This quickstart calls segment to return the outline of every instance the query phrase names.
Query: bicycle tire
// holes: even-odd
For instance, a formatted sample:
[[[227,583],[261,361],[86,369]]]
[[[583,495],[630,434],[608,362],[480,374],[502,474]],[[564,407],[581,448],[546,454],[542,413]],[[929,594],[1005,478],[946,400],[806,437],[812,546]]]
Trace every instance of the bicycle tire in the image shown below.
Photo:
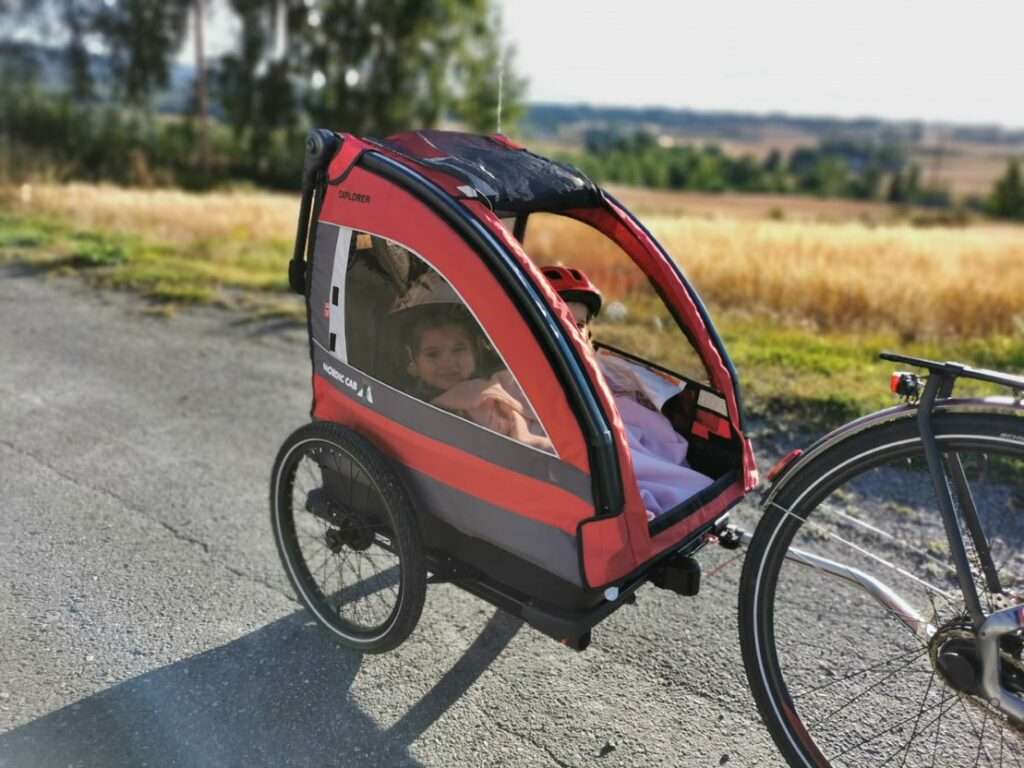
[[[298,597],[324,630],[346,647],[362,652],[379,653],[393,649],[407,638],[419,620],[425,600],[426,570],[423,549],[413,508],[404,486],[383,455],[368,441],[349,429],[325,422],[315,422],[297,429],[283,444],[274,463],[270,487],[271,524],[277,548],[286,573]],[[387,614],[379,620],[362,620],[375,601],[383,604]],[[382,593],[393,588],[394,602],[390,609]]]
[[[913,410],[835,441],[796,467],[768,497],[766,508],[746,554],[739,593],[739,628],[744,665],[757,708],[788,765],[815,768],[843,765],[970,765],[986,755],[990,764],[1024,764],[1024,737],[979,698],[954,687],[935,663],[955,642],[970,645],[961,635],[963,619],[949,585],[955,583],[947,554],[941,553],[941,523]],[[1001,577],[1023,585],[1024,512],[1024,418],[1005,413],[938,412],[932,417],[936,438],[944,456],[957,455],[970,471],[969,483],[984,521],[986,539],[1005,561]],[[861,589],[794,560],[800,550],[853,565],[897,585],[905,594],[917,596],[922,618],[931,616],[934,635],[906,639],[912,631]],[[847,655],[854,671],[839,673]],[[1012,533],[995,535],[997,524]],[[826,695],[839,703],[829,709]],[[897,647],[906,655],[888,656]],[[986,723],[995,723],[986,738]]]

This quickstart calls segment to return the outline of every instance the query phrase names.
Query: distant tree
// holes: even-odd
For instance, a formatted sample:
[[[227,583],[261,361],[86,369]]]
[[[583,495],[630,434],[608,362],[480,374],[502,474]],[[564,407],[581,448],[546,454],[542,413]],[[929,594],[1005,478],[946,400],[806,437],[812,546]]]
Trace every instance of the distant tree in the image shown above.
[[[882,170],[876,165],[872,164],[867,166],[861,174],[851,179],[849,185],[849,192],[852,197],[869,200],[877,197],[882,181]]]
[[[898,171],[892,174],[886,195],[886,199],[889,203],[900,204],[907,202],[907,196],[902,173]]]
[[[814,175],[815,185],[814,191],[822,197],[834,197],[845,196],[848,191],[850,173],[846,162],[841,158],[834,156],[822,156],[816,166]]]
[[[0,41],[0,91],[7,89],[14,83],[19,91],[23,91],[35,84],[41,72],[40,64],[32,45],[11,41]],[[0,20],[4,14],[0,11]]]
[[[168,85],[171,59],[181,47],[184,39],[190,3],[186,0],[119,0],[113,3],[103,3],[95,18],[94,25],[108,51],[117,94],[126,101],[141,106],[147,106],[154,91]]]
[[[909,202],[914,202],[920,193],[921,183],[921,173],[920,166],[915,163],[910,165],[907,170],[904,182],[904,191],[905,199]]]
[[[77,101],[87,101],[95,98],[95,87],[90,66],[90,59],[85,43],[86,37],[94,31],[97,16],[104,6],[102,0],[1,0],[0,5],[0,17],[10,23],[12,28],[30,28],[39,38],[46,39],[65,37],[64,54],[68,75],[68,94]]]
[[[89,56],[85,46],[85,37],[93,26],[101,5],[87,0],[67,0],[63,4],[64,8],[63,19],[68,35],[66,54],[69,77],[69,93],[75,100],[88,101],[95,97],[94,83],[90,67]]]
[[[765,171],[769,173],[776,173],[782,168],[782,155],[780,150],[773,148],[764,159],[762,166]]]
[[[230,123],[238,136],[247,128],[256,125],[261,101],[272,101],[259,85],[267,69],[267,59],[273,35],[272,24],[276,16],[274,3],[263,0],[230,0],[230,6],[240,21],[240,34],[234,51],[222,57],[213,78],[215,91]],[[263,112],[274,112],[264,108]],[[277,115],[283,110],[276,110]]]
[[[1024,219],[1024,184],[1021,177],[1020,162],[1016,159],[1012,159],[1008,164],[1006,172],[995,183],[989,202],[989,210],[993,215],[1004,218]]]

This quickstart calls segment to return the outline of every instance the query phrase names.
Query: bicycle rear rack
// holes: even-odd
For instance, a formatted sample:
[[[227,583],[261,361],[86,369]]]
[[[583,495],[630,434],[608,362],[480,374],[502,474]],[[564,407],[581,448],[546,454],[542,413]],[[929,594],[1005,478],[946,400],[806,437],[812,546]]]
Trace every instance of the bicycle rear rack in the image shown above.
[[[956,362],[940,362],[894,353],[882,352],[880,358],[888,361],[907,364],[913,367],[924,368],[932,375],[936,375],[950,380],[950,384],[954,383],[957,378],[968,378],[1004,386],[1018,393],[1024,392],[1024,377],[1015,376],[992,370],[975,368]]]

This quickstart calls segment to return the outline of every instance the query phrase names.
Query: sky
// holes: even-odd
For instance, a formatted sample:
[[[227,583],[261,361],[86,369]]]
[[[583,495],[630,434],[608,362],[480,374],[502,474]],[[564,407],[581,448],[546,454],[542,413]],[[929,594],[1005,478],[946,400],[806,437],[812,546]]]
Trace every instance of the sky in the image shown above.
[[[695,109],[809,115],[864,116],[1024,127],[1024,1],[1010,0],[965,3],[960,0],[836,0],[759,2],[755,0],[501,0],[505,39],[516,46],[516,70],[528,78],[530,102],[563,102],[605,105],[690,107]]]

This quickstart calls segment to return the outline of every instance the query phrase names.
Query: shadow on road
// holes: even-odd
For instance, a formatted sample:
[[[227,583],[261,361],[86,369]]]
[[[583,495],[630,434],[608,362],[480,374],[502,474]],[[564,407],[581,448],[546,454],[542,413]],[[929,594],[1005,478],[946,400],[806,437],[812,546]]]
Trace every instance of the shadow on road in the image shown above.
[[[408,754],[408,746],[465,693],[513,638],[522,622],[497,611],[467,651],[421,700],[412,705],[394,726],[384,731],[346,695],[360,669],[362,656],[339,648],[314,625],[306,612],[297,612],[234,642],[143,675],[40,718],[0,736],[0,768],[68,766],[365,765],[418,765]]]

